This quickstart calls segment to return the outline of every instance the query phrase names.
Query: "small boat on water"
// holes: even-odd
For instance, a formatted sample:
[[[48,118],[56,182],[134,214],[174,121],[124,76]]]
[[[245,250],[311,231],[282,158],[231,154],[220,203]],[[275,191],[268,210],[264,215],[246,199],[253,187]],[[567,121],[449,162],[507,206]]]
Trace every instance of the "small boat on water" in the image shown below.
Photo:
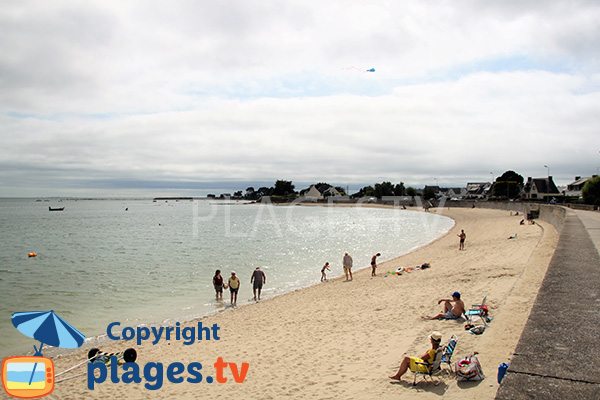
[[[62,211],[66,208],[65,207],[55,208],[49,207],[49,211]]]

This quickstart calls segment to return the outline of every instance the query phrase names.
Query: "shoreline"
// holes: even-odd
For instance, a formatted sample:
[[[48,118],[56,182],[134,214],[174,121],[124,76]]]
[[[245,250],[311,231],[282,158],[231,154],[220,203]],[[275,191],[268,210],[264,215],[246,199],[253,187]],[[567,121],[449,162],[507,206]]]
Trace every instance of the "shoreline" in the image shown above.
[[[170,315],[165,317],[162,321],[157,320],[145,321],[138,323],[134,320],[128,320],[122,321],[121,327],[130,326],[134,328],[141,327],[150,327],[170,326],[174,327],[176,323],[187,326],[207,318],[224,313],[234,311],[243,307],[250,306],[258,302],[243,302],[235,307],[231,307],[228,300],[229,290],[224,291],[224,300],[220,303],[205,304],[209,309],[201,315],[187,316],[183,317]],[[103,333],[87,338],[83,345],[79,348],[73,349],[66,349],[51,347],[43,347],[44,354],[51,358],[58,358],[70,356],[80,353],[85,353],[92,348],[103,348],[114,343],[108,336],[105,329]],[[454,223],[446,232],[426,243],[417,246],[399,255],[395,255],[390,259],[381,262],[380,265],[387,263],[430,245],[448,234],[455,226],[455,220]],[[322,284],[323,282],[316,281],[305,286],[294,288],[289,291],[279,292],[272,294],[263,295],[262,301],[266,301],[281,296],[283,296],[315,286]],[[390,205],[362,204],[361,207],[393,209]],[[352,272],[355,274],[360,271],[366,270],[370,270],[370,265],[365,265],[358,268],[354,267]],[[325,207],[332,206],[327,204],[309,204],[296,204],[298,206]],[[344,274],[340,272],[340,274],[328,279],[328,282],[344,279]],[[20,355],[32,356],[35,351],[29,347],[27,353],[13,354],[13,356]],[[333,207],[356,207],[356,204],[334,204]],[[411,207],[402,211],[421,212],[419,208]],[[282,203],[275,206],[293,206],[294,204]]]
[[[156,253],[155,260],[164,254],[164,262],[155,264],[147,255],[153,252],[142,251],[137,257],[139,247],[131,247],[118,256],[105,258],[109,264],[106,269],[97,261],[104,257],[95,244],[91,251],[82,254],[81,274],[71,275],[74,281],[87,283],[105,275],[107,280],[90,286],[101,286],[89,295],[82,294],[83,302],[91,295],[98,298],[92,306],[89,301],[76,308],[69,304],[78,299],[76,289],[72,298],[45,290],[43,297],[54,302],[51,308],[64,313],[74,312],[68,320],[89,338],[86,347],[106,346],[106,326],[115,317],[121,322],[135,327],[143,324],[153,326],[194,320],[227,308],[229,301],[216,301],[210,280],[215,267],[229,271],[230,267],[245,275],[244,267],[262,264],[269,276],[269,267],[273,272],[263,292],[264,298],[277,295],[319,282],[321,261],[330,260],[348,248],[356,253],[355,263],[360,267],[368,265],[370,249],[381,246],[385,258],[405,253],[445,232],[453,222],[449,218],[439,222],[438,231],[428,235],[419,224],[422,219],[417,212],[405,213],[381,209],[311,209],[295,207],[265,207],[255,206],[249,211],[231,207],[232,217],[240,213],[255,218],[254,224],[242,225],[242,236],[247,236],[238,247],[236,239],[215,238],[211,243],[220,243],[228,240],[233,248],[214,247],[218,251],[227,253],[212,259],[206,257],[204,239],[186,235],[185,244],[168,246]],[[33,347],[29,338],[16,332],[10,323],[1,326],[7,339],[0,351],[4,357],[33,354]],[[189,223],[189,216],[194,210],[191,204],[178,208],[156,208],[147,201],[131,207],[130,211],[146,216],[161,212],[156,221],[165,219],[164,214],[186,217],[181,222]],[[69,252],[62,249],[46,256],[26,260],[23,268],[42,271],[65,270],[52,260],[63,253],[68,257]],[[83,210],[96,209],[114,211],[109,214],[120,220],[135,218],[137,214],[125,214],[119,201],[101,207],[94,205],[78,209],[78,215],[88,215]],[[250,226],[269,227],[272,221],[279,234],[255,235]],[[136,273],[124,287],[114,277],[125,275],[120,272],[129,269]],[[403,233],[404,226],[418,226],[404,239],[398,242],[394,235]],[[252,298],[252,287],[245,284],[241,291],[243,303]],[[49,347],[49,357],[73,351]],[[204,216],[210,210],[226,213],[216,206],[207,206],[197,213]],[[104,273],[87,273],[89,266],[94,264]],[[9,316],[14,310],[7,308],[13,301],[7,300],[5,310]],[[17,309],[38,309],[38,304],[32,304]],[[343,274],[333,269],[329,279]],[[417,221],[408,225],[403,224],[404,218]],[[118,267],[122,259],[130,262],[124,267]],[[263,243],[252,239],[265,237],[269,240]],[[180,262],[187,269],[182,273],[177,266]],[[117,289],[113,296],[112,290],[104,291],[108,287]],[[153,237],[161,235],[157,227]],[[218,218],[213,225],[223,225]],[[164,296],[170,291],[178,296]],[[184,280],[188,281],[179,286],[176,282]],[[155,284],[162,281],[164,285],[160,288]],[[278,215],[275,220],[269,209]],[[16,292],[13,299],[21,301]],[[434,223],[427,218],[428,227]],[[234,262],[235,254],[242,254]],[[44,266],[32,264],[43,262]],[[173,270],[174,278],[169,278]],[[216,263],[211,270],[212,261]]]
[[[102,393],[102,397],[117,396],[124,391],[132,398],[172,395],[186,396],[189,391],[204,389],[212,395],[234,392],[241,398],[277,398],[285,396],[309,398],[357,398],[370,397],[387,398],[414,395],[414,390],[439,398],[441,388],[447,397],[457,387],[453,381],[437,386],[427,384],[413,389],[407,385],[408,375],[401,384],[390,384],[387,379],[403,354],[420,355],[427,345],[424,339],[431,330],[441,330],[445,342],[452,333],[459,336],[457,355],[462,356],[482,344],[501,351],[490,355],[480,350],[480,358],[488,379],[467,392],[459,390],[455,398],[491,398],[487,395],[498,388],[494,378],[497,358],[504,362],[512,353],[531,308],[522,298],[534,298],[540,285],[532,281],[542,279],[555,246],[551,226],[546,224],[518,227],[519,220],[501,210],[443,210],[440,215],[453,217],[455,224],[446,234],[411,252],[381,263],[377,277],[370,279],[368,267],[356,271],[354,282],[344,282],[341,276],[321,285],[313,285],[255,303],[253,307],[243,307],[194,320],[220,324],[222,341],[200,342],[186,348],[175,342],[135,346],[135,342],[113,342],[104,351],[122,351],[125,347],[137,347],[139,364],[153,362],[171,363],[185,358],[205,363],[208,375],[218,355],[229,361],[248,362],[251,366],[245,384],[202,385],[165,383],[161,390],[151,393],[141,384],[102,384],[93,392],[88,391],[82,378],[58,384],[54,393],[74,392],[87,397]],[[438,312],[435,299],[459,288],[467,305],[478,302],[489,291],[492,322],[489,329],[482,336],[471,336],[453,321],[421,321],[421,316]],[[462,259],[468,264],[478,259],[492,264],[498,273],[491,275],[456,261],[445,267],[446,258]],[[400,266],[419,265],[431,261],[432,269],[385,277],[384,272]],[[458,253],[453,233],[465,227],[468,235],[466,251]],[[82,361],[76,354],[56,358],[57,372]],[[506,241],[507,233],[514,234],[513,230],[519,230],[519,241]],[[502,247],[492,243],[494,239],[511,246],[511,251],[503,252]],[[516,261],[513,267],[500,266],[512,255]],[[453,270],[460,268],[465,276],[455,280]],[[497,285],[504,296],[493,294]],[[501,252],[493,257],[489,260],[489,252]],[[414,295],[424,289],[425,296]],[[509,338],[497,337],[510,332]],[[314,372],[307,375],[304,368]],[[290,358],[297,361],[290,366]],[[370,382],[365,383],[365,372]]]

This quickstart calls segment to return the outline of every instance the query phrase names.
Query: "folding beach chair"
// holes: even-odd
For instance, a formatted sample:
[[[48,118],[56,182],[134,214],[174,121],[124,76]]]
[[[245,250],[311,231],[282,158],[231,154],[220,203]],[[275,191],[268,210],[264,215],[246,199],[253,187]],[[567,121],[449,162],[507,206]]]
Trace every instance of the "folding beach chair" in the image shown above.
[[[413,386],[415,386],[422,381],[428,378],[433,382],[433,376],[437,376],[442,372],[441,365],[444,347],[439,347],[436,351],[432,365],[424,362],[416,362],[416,367],[414,371],[410,370],[414,375]],[[435,385],[439,385],[444,379],[440,379]],[[420,375],[423,377],[417,382],[417,376]],[[422,366],[422,368],[418,367]]]
[[[441,361],[442,363],[446,363],[450,369],[451,372],[454,372],[452,362],[452,357],[458,340],[456,335],[453,335],[450,339],[447,345],[443,347],[442,355],[442,359]]]
[[[487,315],[487,311],[486,302],[487,296],[484,296],[483,300],[482,300],[481,304],[474,304],[471,309],[470,309],[464,313],[466,319],[474,323],[473,317],[478,317],[482,320],[484,325],[487,325],[486,320]]]

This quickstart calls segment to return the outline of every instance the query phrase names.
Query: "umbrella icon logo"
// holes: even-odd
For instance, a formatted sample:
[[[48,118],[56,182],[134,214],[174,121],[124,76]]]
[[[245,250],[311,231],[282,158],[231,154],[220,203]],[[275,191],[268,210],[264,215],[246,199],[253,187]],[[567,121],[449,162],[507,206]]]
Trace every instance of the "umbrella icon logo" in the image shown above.
[[[39,349],[34,344],[35,353],[33,357],[10,357],[4,360],[2,366],[2,380],[5,391],[11,396],[26,399],[47,396],[54,388],[54,368],[52,360],[43,356],[42,349],[44,344],[55,347],[66,348],[76,348],[81,346],[85,340],[85,336],[53,311],[43,312],[17,312],[13,314],[11,319],[13,324],[19,331],[27,336],[40,341]]]

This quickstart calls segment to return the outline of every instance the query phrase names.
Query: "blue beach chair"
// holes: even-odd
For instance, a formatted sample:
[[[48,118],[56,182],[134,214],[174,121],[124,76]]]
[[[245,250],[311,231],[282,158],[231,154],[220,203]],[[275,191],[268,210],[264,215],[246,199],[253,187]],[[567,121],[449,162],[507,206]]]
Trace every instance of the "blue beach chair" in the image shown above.
[[[446,346],[444,346],[442,353],[442,358],[441,362],[447,364],[451,372],[454,372],[452,362],[452,358],[457,342],[458,339],[456,335],[453,335]]]
[[[464,313],[465,317],[468,321],[473,322],[473,317],[478,317],[482,320],[484,325],[487,325],[486,319],[486,315],[487,313],[485,308],[487,296],[484,296],[483,300],[482,300],[481,304],[475,304],[471,306],[473,307]]]

